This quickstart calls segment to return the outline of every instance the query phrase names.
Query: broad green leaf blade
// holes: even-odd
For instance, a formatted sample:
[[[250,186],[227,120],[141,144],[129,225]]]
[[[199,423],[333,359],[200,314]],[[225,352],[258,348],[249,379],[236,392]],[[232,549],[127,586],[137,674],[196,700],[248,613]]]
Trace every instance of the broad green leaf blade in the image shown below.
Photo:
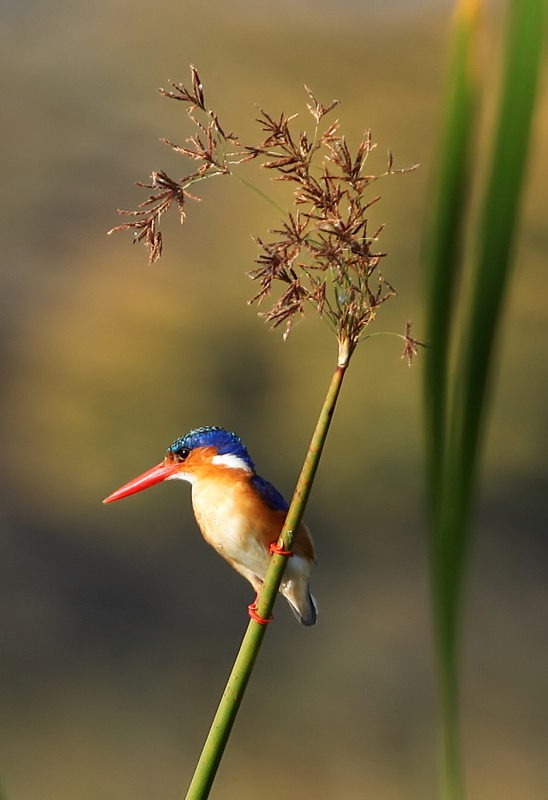
[[[487,392],[491,375],[494,350],[510,276],[522,187],[529,155],[529,141],[541,62],[542,45],[546,19],[547,0],[513,0],[509,13],[506,58],[498,117],[493,137],[492,156],[484,198],[480,211],[476,252],[468,314],[459,364],[458,379],[455,390],[455,410],[453,456],[459,448],[460,477],[468,496],[473,483],[483,432]]]
[[[479,458],[488,408],[487,399],[495,352],[496,340],[509,279],[521,191],[528,157],[530,132],[540,65],[541,48],[546,14],[546,0],[512,0],[509,11],[499,106],[494,126],[490,162],[479,212],[474,247],[471,257],[471,285],[462,307],[463,323],[457,343],[457,370],[447,395],[442,395],[448,385],[449,339],[443,342],[443,351],[430,364],[431,374],[425,388],[433,393],[430,402],[438,415],[430,455],[430,465],[432,480],[433,526],[431,539],[432,575],[441,690],[444,754],[442,792],[443,800],[459,800],[464,797],[458,727],[458,660],[461,599],[472,504],[476,490]],[[451,310],[451,292],[429,295],[429,302],[442,301],[442,309]],[[442,312],[438,309],[430,312],[432,320]],[[436,371],[442,386],[435,387]],[[433,474],[438,464],[442,469]]]
[[[426,336],[428,346],[425,356],[425,422],[429,476],[431,514],[438,499],[445,442],[451,323],[454,316],[467,210],[466,202],[468,197],[476,127],[478,84],[477,47],[479,20],[479,0],[464,0],[456,5],[453,25],[451,55],[449,59],[445,106],[436,180],[427,235]]]

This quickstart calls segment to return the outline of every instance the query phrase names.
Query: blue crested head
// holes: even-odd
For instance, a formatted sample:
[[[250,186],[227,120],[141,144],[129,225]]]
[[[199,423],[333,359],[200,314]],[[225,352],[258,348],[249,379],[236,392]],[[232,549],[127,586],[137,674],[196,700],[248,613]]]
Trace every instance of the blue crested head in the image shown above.
[[[219,455],[233,455],[239,458],[247,464],[252,471],[255,471],[255,466],[249,455],[245,446],[239,437],[235,434],[217,426],[206,426],[192,430],[184,436],[179,438],[168,448],[168,452],[176,455],[183,450],[191,450],[202,447],[216,447]]]

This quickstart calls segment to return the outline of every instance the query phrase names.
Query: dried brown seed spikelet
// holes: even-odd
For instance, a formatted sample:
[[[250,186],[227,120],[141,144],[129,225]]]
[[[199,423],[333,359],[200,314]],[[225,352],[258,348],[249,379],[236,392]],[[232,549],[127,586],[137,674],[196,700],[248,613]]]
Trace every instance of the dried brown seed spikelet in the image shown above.
[[[187,89],[181,84],[171,83],[172,90],[159,89],[160,93],[169,98],[190,104],[187,110],[190,119],[198,132],[186,139],[187,148],[165,139],[160,140],[177,152],[200,164],[195,171],[178,180],[171,179],[164,171],[152,172],[151,183],[138,182],[137,185],[154,190],[152,195],[134,211],[118,210],[120,214],[135,218],[109,230],[109,234],[122,230],[133,231],[135,241],[144,241],[149,250],[149,264],[161,257],[162,247],[162,235],[160,229],[160,217],[176,202],[181,223],[186,219],[185,198],[200,200],[197,196],[189,190],[191,186],[208,177],[230,174],[233,165],[254,158],[247,149],[243,148],[232,133],[225,133],[215,113],[206,107],[202,85],[197,70],[191,65],[191,89]],[[231,151],[226,150],[230,145]]]
[[[324,107],[305,86],[309,101],[306,106],[314,120],[313,131],[294,131],[297,114],[273,116],[261,109],[258,121],[266,137],[257,145],[242,145],[234,134],[225,132],[216,114],[206,105],[202,83],[195,68],[191,66],[191,89],[171,82],[171,90],[159,90],[165,97],[186,103],[189,119],[198,131],[181,146],[163,139],[175,152],[198,164],[195,170],[176,182],[162,172],[153,172],[151,184],[138,184],[155,191],[134,212],[120,211],[133,219],[108,231],[132,230],[136,241],[144,241],[149,249],[149,261],[155,261],[162,252],[161,216],[176,202],[181,222],[185,219],[185,198],[199,199],[188,190],[195,184],[213,176],[233,174],[235,166],[259,158],[262,167],[274,173],[274,179],[293,184],[292,205],[269,241],[256,238],[260,252],[250,276],[260,284],[260,290],[249,302],[263,303],[276,284],[281,284],[281,294],[269,310],[260,313],[273,327],[284,326],[284,339],[288,336],[296,317],[302,315],[307,305],[312,305],[332,326],[339,341],[341,359],[348,358],[381,305],[397,293],[379,269],[385,253],[378,250],[377,240],[383,226],[370,235],[368,228],[368,210],[380,197],[366,197],[371,184],[382,176],[410,170],[393,170],[393,157],[389,152],[387,168],[381,175],[367,174],[364,168],[375,145],[368,130],[353,154],[336,120],[325,126],[324,119],[340,103],[336,100]],[[407,330],[405,355],[409,360],[416,351],[417,342]]]
[[[340,135],[338,119],[321,132],[319,123],[338,104],[336,100],[327,107],[322,106],[307,88],[310,101],[307,107],[317,123],[312,136],[305,132],[293,133],[291,124],[297,115],[274,117],[263,111],[259,120],[266,135],[262,144],[249,149],[254,155],[264,157],[263,167],[278,172],[277,180],[294,182],[293,209],[282,222],[280,228],[271,232],[275,238],[270,241],[257,240],[261,251],[257,259],[258,267],[249,274],[262,285],[252,302],[262,303],[277,281],[288,285],[271,309],[262,314],[275,327],[285,324],[284,338],[288,336],[296,316],[304,313],[305,304],[311,304],[334,326],[343,354],[351,354],[380,305],[395,294],[395,290],[380,271],[380,263],[385,254],[378,251],[376,244],[381,228],[369,236],[367,211],[380,197],[365,198],[365,191],[379,176],[363,173],[367,158],[375,146],[368,130],[353,156],[344,136]],[[385,175],[394,172],[392,158],[390,154]]]

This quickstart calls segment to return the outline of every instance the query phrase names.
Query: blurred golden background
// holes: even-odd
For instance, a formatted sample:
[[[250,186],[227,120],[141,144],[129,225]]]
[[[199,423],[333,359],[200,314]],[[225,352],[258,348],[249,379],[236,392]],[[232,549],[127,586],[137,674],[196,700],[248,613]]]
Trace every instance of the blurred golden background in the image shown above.
[[[0,538],[0,770],[8,798],[54,800],[175,798],[183,795],[247,621],[251,588],[202,541],[191,514],[188,486],[170,483],[105,508],[101,498],[159,460],[172,440],[198,425],[219,424],[241,434],[261,472],[290,496],[333,365],[336,346],[326,327],[311,317],[297,326],[287,342],[266,327],[246,302],[256,289],[246,276],[258,251],[250,235],[262,235],[279,221],[270,207],[232,180],[203,184],[182,229],[174,217],[164,218],[165,253],[160,263],[148,267],[146,251],[123,232],[107,239],[105,231],[119,223],[115,208],[134,208],[146,195],[132,184],[159,168],[178,178],[190,170],[158,138],[181,142],[192,132],[182,107],[155,92],[170,80],[187,82],[190,62],[199,68],[209,105],[245,140],[259,140],[255,103],[269,111],[306,114],[305,82],[323,103],[341,99],[337,114],[353,144],[371,127],[380,171],[391,147],[397,168],[420,162],[420,170],[375,184],[383,199],[372,212],[374,223],[384,222],[385,273],[400,294],[383,308],[375,330],[403,330],[409,317],[421,337],[421,239],[440,108],[450,11],[449,2],[202,2],[18,3],[11,0],[2,9],[2,308],[2,525]],[[211,797],[418,800],[436,797],[435,685],[429,622],[421,450],[420,357],[409,370],[395,337],[378,337],[360,347],[349,372],[306,518],[315,535],[319,564],[312,578],[321,618],[315,630],[302,630],[280,602]],[[469,580],[464,654],[464,729],[470,798],[545,800],[548,778],[547,400],[548,104],[545,90],[539,104],[511,302],[507,309]],[[492,104],[501,4],[492,5],[484,46],[488,114]]]

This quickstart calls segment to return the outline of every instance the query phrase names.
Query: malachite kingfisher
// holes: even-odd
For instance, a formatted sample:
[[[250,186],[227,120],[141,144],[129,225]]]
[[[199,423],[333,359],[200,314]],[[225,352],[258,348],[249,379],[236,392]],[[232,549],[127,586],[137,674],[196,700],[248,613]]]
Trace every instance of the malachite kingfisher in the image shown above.
[[[206,541],[242,575],[250,582],[256,593],[260,591],[271,558],[271,547],[277,544],[289,505],[273,485],[256,473],[254,464],[240,438],[220,427],[200,427],[177,439],[168,449],[163,461],[108,496],[103,502],[110,503],[165,480],[180,479],[191,483],[193,510],[200,529]],[[287,563],[280,589],[298,620],[305,626],[313,626],[317,620],[317,606],[309,588],[309,578],[311,567],[315,560],[314,546],[308,529],[302,522],[293,541],[292,556]]]

